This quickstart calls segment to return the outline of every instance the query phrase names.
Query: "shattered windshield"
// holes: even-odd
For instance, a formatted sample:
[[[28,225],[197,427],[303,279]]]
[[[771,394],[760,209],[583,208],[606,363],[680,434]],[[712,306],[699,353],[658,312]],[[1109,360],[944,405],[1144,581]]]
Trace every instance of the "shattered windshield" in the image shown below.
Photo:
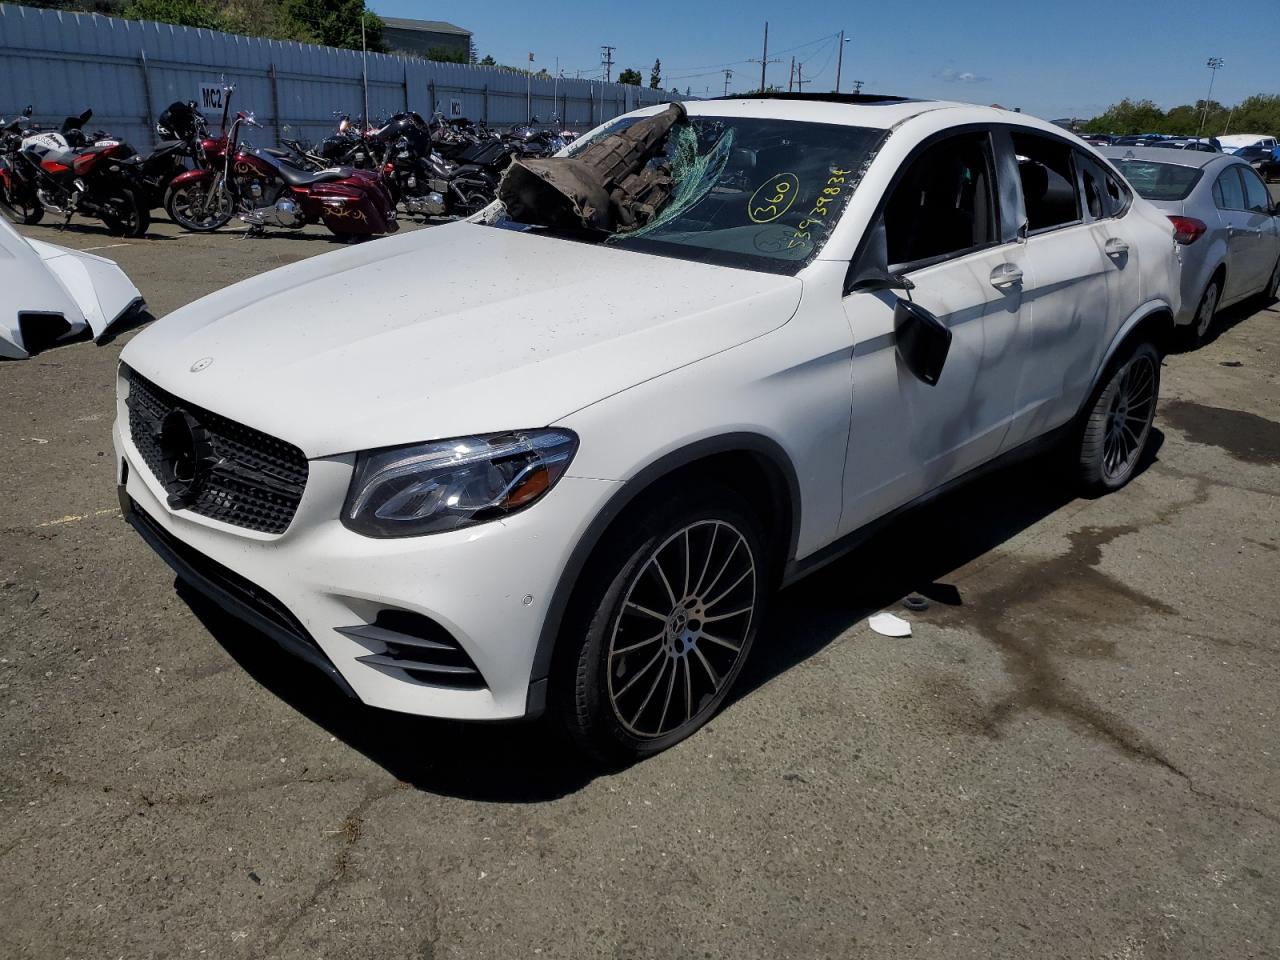
[[[615,144],[628,129],[654,119],[628,117],[573,147],[568,158],[539,161],[536,189],[519,191],[533,179],[504,183],[508,216],[502,225],[517,228],[521,224],[623,249],[792,275],[819,253],[887,133],[883,130],[788,120],[682,116],[662,129],[646,152],[634,143]],[[617,162],[618,155],[634,162]]]

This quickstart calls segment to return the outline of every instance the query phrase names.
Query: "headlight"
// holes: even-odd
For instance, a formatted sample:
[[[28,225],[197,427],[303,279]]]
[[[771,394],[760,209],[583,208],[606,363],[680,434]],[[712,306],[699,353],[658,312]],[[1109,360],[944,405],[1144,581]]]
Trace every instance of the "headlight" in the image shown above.
[[[563,476],[577,448],[577,436],[568,430],[543,429],[461,438],[359,453],[341,520],[351,530],[372,537],[398,537],[441,532],[498,518],[533,504]]]

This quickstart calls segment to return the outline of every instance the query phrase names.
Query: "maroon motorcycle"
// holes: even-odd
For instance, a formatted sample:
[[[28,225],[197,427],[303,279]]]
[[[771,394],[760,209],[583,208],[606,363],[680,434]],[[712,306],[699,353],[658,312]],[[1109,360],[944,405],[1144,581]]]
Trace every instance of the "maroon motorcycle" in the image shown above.
[[[297,230],[310,223],[323,223],[337,238],[352,241],[397,231],[395,205],[376,173],[345,167],[315,172],[302,170],[268,151],[251,148],[238,140],[241,126],[261,127],[250,114],[238,113],[227,134],[220,165],[190,171],[173,179],[165,200],[165,208],[175,223],[190,231],[207,232],[223,227],[234,215],[249,225],[251,234],[270,226]]]

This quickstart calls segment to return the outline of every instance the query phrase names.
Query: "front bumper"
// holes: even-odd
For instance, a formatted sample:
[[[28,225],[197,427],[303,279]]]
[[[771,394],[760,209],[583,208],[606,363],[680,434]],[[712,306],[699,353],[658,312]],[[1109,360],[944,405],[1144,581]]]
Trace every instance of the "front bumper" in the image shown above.
[[[537,642],[555,589],[573,546],[616,487],[614,482],[566,477],[535,506],[504,519],[448,533],[388,540],[363,537],[343,527],[338,516],[352,472],[352,456],[312,460],[307,487],[291,526],[280,536],[261,534],[167,506],[165,493],[128,436],[128,416],[121,398],[113,434],[122,506],[130,523],[181,578],[232,613],[320,669],[365,704],[406,713],[464,720],[513,719],[541,711],[543,689],[531,682]],[[424,615],[445,629],[480,671],[484,684],[477,689],[457,689],[425,682],[400,669],[360,661],[385,651],[380,642],[338,631],[372,624],[386,609]]]

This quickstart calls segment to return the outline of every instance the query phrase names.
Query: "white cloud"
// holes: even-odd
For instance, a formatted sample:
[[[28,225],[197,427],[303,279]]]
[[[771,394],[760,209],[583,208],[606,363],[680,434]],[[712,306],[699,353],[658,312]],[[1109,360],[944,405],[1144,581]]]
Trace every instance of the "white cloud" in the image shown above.
[[[966,70],[959,70],[953,65],[949,64],[933,74],[935,78],[946,82],[970,84],[986,82],[991,78]]]

